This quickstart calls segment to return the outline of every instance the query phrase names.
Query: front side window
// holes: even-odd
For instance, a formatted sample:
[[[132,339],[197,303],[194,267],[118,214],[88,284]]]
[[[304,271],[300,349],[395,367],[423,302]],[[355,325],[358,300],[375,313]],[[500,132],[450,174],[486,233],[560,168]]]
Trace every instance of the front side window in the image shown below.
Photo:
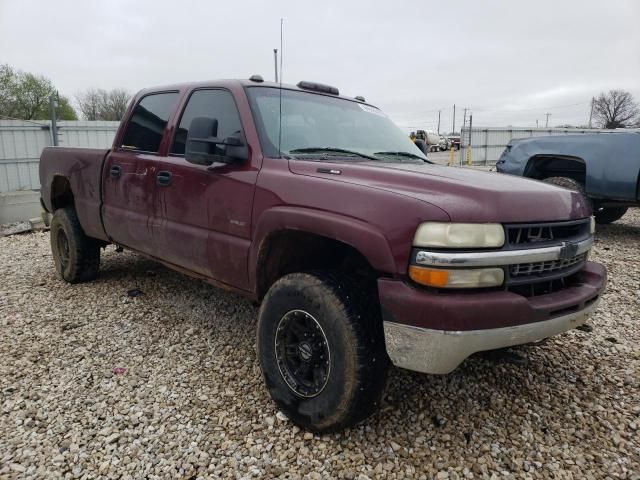
[[[356,160],[401,161],[424,163],[427,159],[415,145],[385,114],[375,107],[363,103],[342,98],[299,91],[269,87],[248,87],[247,91],[258,129],[262,148],[265,154],[272,157],[284,154],[292,158],[308,158],[317,156]]]
[[[242,127],[239,113],[231,93],[225,90],[197,90],[190,97],[180,121],[179,127],[176,132],[172,148],[171,153],[177,155],[183,155],[185,152],[185,147],[189,128],[193,119],[199,117],[205,117],[217,120],[218,127],[216,137],[223,139],[242,132]]]
[[[144,96],[136,106],[126,128],[122,144],[122,148],[148,152],[157,153],[169,118],[175,107],[178,96],[177,92],[161,93]]]

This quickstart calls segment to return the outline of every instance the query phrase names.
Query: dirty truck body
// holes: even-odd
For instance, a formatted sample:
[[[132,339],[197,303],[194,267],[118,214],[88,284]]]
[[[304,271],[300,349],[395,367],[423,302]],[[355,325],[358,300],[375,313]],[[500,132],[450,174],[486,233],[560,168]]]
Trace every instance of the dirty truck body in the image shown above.
[[[269,392],[280,408],[295,422],[314,431],[338,430],[363,419],[376,409],[382,395],[389,363],[425,373],[447,374],[474,352],[530,342],[561,333],[583,323],[595,307],[607,280],[604,267],[587,259],[594,238],[590,206],[581,194],[531,180],[430,164],[413,143],[376,107],[338,94],[334,88],[308,82],[282,87],[255,79],[188,84],[145,90],[135,96],[109,150],[45,148],[40,165],[43,207],[52,214],[51,241],[57,272],[68,282],[92,280],[98,273],[100,248],[112,243],[146,255],[169,267],[261,302],[257,334],[258,356]]]

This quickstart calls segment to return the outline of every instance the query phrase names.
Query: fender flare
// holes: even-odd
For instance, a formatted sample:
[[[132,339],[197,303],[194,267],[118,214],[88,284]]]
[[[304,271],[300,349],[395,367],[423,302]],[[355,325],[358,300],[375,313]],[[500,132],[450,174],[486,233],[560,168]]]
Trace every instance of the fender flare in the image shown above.
[[[558,154],[550,153],[538,153],[528,157],[523,170],[523,177],[532,178],[530,174],[535,169],[534,165],[539,162],[546,160],[551,161],[555,160],[560,161],[571,162],[583,166],[586,174],[587,166],[587,162],[583,158],[573,155],[569,155],[557,153]]]
[[[252,291],[257,292],[257,281],[260,253],[271,235],[286,230],[296,230],[314,234],[336,240],[351,246],[363,255],[374,269],[392,274],[395,270],[395,262],[386,237],[372,225],[357,219],[324,211],[299,207],[280,206],[269,209],[261,214],[256,224],[249,254],[249,283]]]

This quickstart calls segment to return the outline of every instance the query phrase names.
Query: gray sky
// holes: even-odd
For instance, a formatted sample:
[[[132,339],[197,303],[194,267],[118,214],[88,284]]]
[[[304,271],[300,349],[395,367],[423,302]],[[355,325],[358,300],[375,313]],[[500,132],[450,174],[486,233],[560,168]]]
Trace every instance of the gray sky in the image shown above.
[[[524,1],[432,1],[426,2],[378,1],[176,1],[154,0],[132,1],[0,0],[0,62],[51,78],[62,94],[72,97],[82,89],[125,87],[133,92],[144,87],[180,81],[246,77],[256,72],[273,79],[273,48],[279,48],[280,17],[284,18],[284,81],[294,84],[303,79],[332,84],[349,96],[361,95],[380,107],[403,128],[436,128],[438,109],[442,109],[442,132],[451,130],[452,104],[458,105],[457,129],[462,122],[462,107],[473,110],[475,126],[535,126],[536,118],[544,126],[546,112],[551,113],[549,125],[587,123],[591,96],[616,87],[629,90],[640,102],[640,0]]]

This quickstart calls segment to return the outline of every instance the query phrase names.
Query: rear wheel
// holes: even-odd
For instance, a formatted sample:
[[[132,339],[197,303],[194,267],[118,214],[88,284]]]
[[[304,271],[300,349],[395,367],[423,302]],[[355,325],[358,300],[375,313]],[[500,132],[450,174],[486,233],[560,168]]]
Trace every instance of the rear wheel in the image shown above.
[[[51,248],[55,266],[60,277],[70,283],[77,283],[89,281],[95,279],[98,273],[100,257],[100,248],[99,243],[85,234],[80,224],[75,211],[72,207],[55,210],[51,221],[50,234]]]
[[[622,217],[627,211],[629,207],[607,207],[594,210],[594,214],[596,223],[601,224],[608,224],[616,221]]]
[[[371,415],[378,407],[384,390],[389,362],[385,349],[382,322],[374,302],[360,294],[362,290],[342,276],[319,272],[290,274],[281,278],[270,288],[260,308],[257,335],[258,355],[266,384],[273,399],[281,410],[295,423],[306,429],[317,432],[337,431],[355,424]]]

